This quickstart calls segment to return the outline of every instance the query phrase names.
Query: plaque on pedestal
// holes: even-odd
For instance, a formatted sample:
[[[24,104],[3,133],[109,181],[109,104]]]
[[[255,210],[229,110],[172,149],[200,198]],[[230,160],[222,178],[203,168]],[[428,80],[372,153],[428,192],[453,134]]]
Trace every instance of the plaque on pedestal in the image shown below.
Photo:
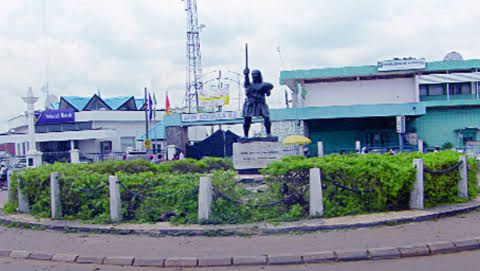
[[[266,138],[246,138],[240,139],[238,143],[233,143],[233,160],[234,168],[238,170],[241,173],[251,173],[258,172],[258,169],[264,169],[270,162],[282,160],[283,152],[282,144],[278,142],[278,138],[274,137],[268,137]]]

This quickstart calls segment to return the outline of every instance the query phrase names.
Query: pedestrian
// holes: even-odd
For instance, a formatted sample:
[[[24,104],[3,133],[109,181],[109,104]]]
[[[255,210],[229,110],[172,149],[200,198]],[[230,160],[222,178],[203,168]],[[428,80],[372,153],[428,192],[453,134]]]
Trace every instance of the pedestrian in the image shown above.
[[[178,155],[178,160],[184,160],[185,158],[184,154],[182,154],[184,153],[180,151]]]
[[[158,154],[156,162],[156,164],[158,164],[164,161],[163,156],[164,155]]]

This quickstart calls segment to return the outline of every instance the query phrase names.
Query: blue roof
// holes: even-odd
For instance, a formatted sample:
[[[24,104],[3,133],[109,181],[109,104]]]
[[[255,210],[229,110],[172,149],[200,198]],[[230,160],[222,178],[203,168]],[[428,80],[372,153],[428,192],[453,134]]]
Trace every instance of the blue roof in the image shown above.
[[[53,102],[52,104],[51,102],[52,109],[57,110],[59,109],[60,103],[61,102]]]
[[[138,110],[144,105],[145,101],[145,99],[141,98],[135,98],[135,103]]]
[[[165,127],[163,122],[158,122],[153,128],[149,130],[149,138],[153,140],[161,140],[165,139]],[[137,138],[137,140],[144,140],[145,138],[145,132],[144,134]]]
[[[62,98],[68,102],[70,104],[76,109],[79,111],[82,111],[91,99],[91,97],[87,97],[69,96],[62,96]]]
[[[286,80],[307,79],[316,79],[338,77],[366,76],[373,75],[386,74],[389,72],[379,72],[376,65],[365,65],[361,66],[334,67],[317,69],[301,70],[293,70],[281,71],[280,76],[280,83],[284,85]],[[427,62],[425,68],[420,71],[432,72],[437,71],[445,71],[462,70],[480,68],[480,59],[472,59],[470,60],[463,60],[441,61]],[[420,70],[410,70],[411,73],[416,72]],[[391,71],[395,73],[400,71]],[[406,73],[410,71],[402,71]]]
[[[113,110],[117,110],[120,107],[126,102],[134,96],[124,96],[122,97],[116,97],[106,98],[102,100]]]

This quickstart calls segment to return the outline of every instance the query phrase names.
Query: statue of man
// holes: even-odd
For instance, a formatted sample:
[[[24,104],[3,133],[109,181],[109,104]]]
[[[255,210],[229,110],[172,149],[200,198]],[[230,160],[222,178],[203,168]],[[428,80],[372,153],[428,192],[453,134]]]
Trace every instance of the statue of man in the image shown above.
[[[267,137],[271,137],[271,122],[270,118],[269,109],[266,103],[265,95],[270,97],[273,86],[271,83],[264,82],[260,70],[252,70],[252,82],[250,82],[249,76],[250,70],[246,67],[244,71],[245,80],[244,85],[246,93],[246,99],[243,108],[242,116],[244,117],[243,129],[245,138],[249,136],[248,135],[252,120],[252,117],[256,117],[261,116],[264,120],[264,124],[266,131]]]

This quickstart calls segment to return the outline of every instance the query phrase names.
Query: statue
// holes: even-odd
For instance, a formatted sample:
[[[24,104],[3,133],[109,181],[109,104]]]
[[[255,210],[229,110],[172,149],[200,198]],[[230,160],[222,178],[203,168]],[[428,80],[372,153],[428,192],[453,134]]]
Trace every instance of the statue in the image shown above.
[[[264,82],[260,70],[252,70],[252,82],[250,82],[249,75],[250,71],[248,67],[248,45],[246,45],[246,67],[244,71],[245,80],[244,85],[246,93],[246,99],[244,104],[243,109],[242,115],[244,119],[243,128],[245,137],[248,138],[248,135],[252,120],[252,117],[263,117],[267,137],[271,137],[271,123],[269,109],[266,100],[265,96],[270,96],[273,85],[270,83]]]

